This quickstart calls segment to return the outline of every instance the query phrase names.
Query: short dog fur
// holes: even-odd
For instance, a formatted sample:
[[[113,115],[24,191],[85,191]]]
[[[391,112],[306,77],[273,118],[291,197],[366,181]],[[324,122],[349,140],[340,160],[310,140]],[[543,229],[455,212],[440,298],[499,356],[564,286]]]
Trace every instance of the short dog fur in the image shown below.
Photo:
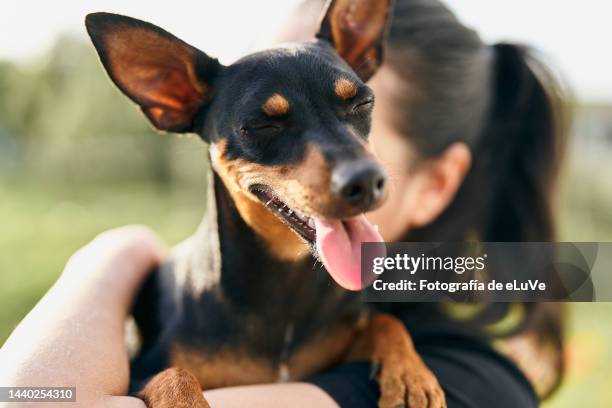
[[[142,336],[142,348],[132,365],[132,387],[149,407],[208,407],[201,390],[226,386],[303,379],[349,358],[371,359],[381,386],[380,407],[444,407],[444,395],[437,381],[419,357],[403,324],[389,315],[375,314],[364,319],[364,307],[358,295],[330,282],[327,272],[316,260],[315,231],[309,218],[346,219],[379,207],[384,198],[384,177],[367,144],[374,97],[365,83],[382,63],[383,45],[390,18],[391,0],[339,0],[328,3],[317,38],[310,42],[281,46],[246,56],[228,67],[152,24],[119,15],[98,12],[87,16],[86,26],[104,67],[117,87],[135,102],[158,130],[197,133],[209,146],[211,171],[206,218],[195,235],[177,247],[169,261],[157,269],[144,285],[133,312]]]

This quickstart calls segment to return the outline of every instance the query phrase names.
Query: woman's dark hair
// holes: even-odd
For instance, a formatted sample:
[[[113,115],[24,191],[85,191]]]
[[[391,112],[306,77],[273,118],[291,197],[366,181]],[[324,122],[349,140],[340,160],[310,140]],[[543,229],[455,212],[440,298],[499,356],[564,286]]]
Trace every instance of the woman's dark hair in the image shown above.
[[[483,43],[478,34],[461,23],[451,11],[438,0],[395,0],[393,19],[387,43],[385,65],[399,79],[388,95],[391,125],[406,136],[422,158],[435,157],[456,141],[465,143],[472,153],[472,166],[450,206],[431,224],[409,232],[405,241],[451,241],[478,240],[484,242],[525,241],[538,242],[555,240],[553,194],[565,143],[565,129],[562,90],[554,75],[534,55],[533,51],[523,46],[505,43],[490,45]],[[539,391],[541,395],[550,394],[559,383],[563,373],[562,344],[562,311],[554,304],[524,304],[524,319],[511,330],[504,332],[505,336],[529,333],[544,347],[552,346],[555,351],[551,369],[555,374]],[[503,319],[510,309],[510,304],[491,304],[468,323],[480,328]],[[417,305],[421,315],[430,320],[438,312],[436,304]],[[392,310],[402,314],[414,309],[414,305],[392,305]],[[320,2],[307,1],[302,12],[312,11]]]
[[[473,156],[472,166],[454,200],[444,213],[428,226],[410,232],[409,240],[428,241],[434,239],[461,240],[474,236],[483,241],[554,241],[554,230],[552,197],[564,142],[564,128],[562,122],[560,88],[550,72],[526,47],[510,44],[485,45],[476,33],[463,25],[446,7],[436,0],[397,0],[388,42],[386,64],[396,75],[410,83],[411,93],[393,95],[395,111],[391,116],[397,129],[408,136],[420,155],[426,157],[436,156],[454,142],[463,142],[469,146]]]
[[[437,0],[396,0],[392,25],[389,36],[386,61],[387,67],[408,84],[397,88],[411,90],[390,95],[395,112],[391,112],[392,126],[407,135],[421,157],[435,157],[454,142],[464,142],[472,151],[472,165],[453,202],[433,223],[417,230],[411,230],[405,240],[418,241],[459,241],[474,239],[485,242],[525,241],[530,242],[555,241],[555,232],[553,195],[565,144],[565,120],[562,90],[554,75],[527,47],[505,43],[490,46],[483,43],[476,32],[464,26],[449,9]],[[533,334],[543,347],[551,346],[556,350],[552,370],[556,374],[538,391],[547,396],[559,385],[564,365],[562,356],[563,314],[560,306],[542,303],[524,304],[523,320],[504,335]],[[501,320],[510,310],[510,304],[492,304],[470,322],[479,327]]]

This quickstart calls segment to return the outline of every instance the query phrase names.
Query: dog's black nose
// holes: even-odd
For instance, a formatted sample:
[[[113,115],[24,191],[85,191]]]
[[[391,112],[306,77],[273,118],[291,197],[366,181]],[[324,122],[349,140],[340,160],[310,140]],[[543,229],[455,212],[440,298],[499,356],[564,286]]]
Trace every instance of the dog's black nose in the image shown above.
[[[333,172],[331,181],[332,191],[336,196],[351,206],[358,208],[364,212],[375,208],[381,201],[384,195],[386,178],[380,166],[373,161],[369,160],[358,160],[340,163],[336,166]]]

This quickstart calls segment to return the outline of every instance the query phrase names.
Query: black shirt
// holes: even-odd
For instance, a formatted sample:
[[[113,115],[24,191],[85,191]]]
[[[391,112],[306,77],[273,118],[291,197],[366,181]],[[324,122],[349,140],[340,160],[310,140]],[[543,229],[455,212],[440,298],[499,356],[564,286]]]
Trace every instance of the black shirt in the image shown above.
[[[493,349],[483,338],[455,327],[434,324],[429,327],[420,327],[415,332],[414,327],[410,330],[416,348],[427,365],[434,373],[445,392],[448,408],[524,408],[537,407],[539,403],[535,392],[520,370],[511,362]],[[353,362],[342,365],[308,380],[329,394],[341,407],[362,408],[376,408],[379,396],[378,384],[369,378],[370,362]]]

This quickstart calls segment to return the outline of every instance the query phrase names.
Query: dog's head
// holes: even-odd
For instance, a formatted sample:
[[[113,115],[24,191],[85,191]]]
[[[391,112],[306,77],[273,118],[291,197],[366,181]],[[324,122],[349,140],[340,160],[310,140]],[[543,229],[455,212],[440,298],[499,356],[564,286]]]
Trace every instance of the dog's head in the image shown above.
[[[336,0],[329,2],[316,38],[310,42],[281,46],[249,55],[229,66],[223,66],[216,60],[154,25],[127,17],[104,13],[87,15],[86,26],[102,62],[114,83],[139,106],[157,129],[175,132],[193,132],[209,143],[212,165],[232,196],[243,219],[268,242],[273,253],[282,259],[294,259],[316,242],[320,253],[326,250],[316,235],[331,236],[350,250],[358,240],[378,240],[378,236],[361,214],[377,208],[385,196],[385,176],[369,150],[367,142],[374,99],[372,92],[365,84],[382,62],[383,44],[388,27],[391,0]],[[335,258],[347,255],[340,251]]]

